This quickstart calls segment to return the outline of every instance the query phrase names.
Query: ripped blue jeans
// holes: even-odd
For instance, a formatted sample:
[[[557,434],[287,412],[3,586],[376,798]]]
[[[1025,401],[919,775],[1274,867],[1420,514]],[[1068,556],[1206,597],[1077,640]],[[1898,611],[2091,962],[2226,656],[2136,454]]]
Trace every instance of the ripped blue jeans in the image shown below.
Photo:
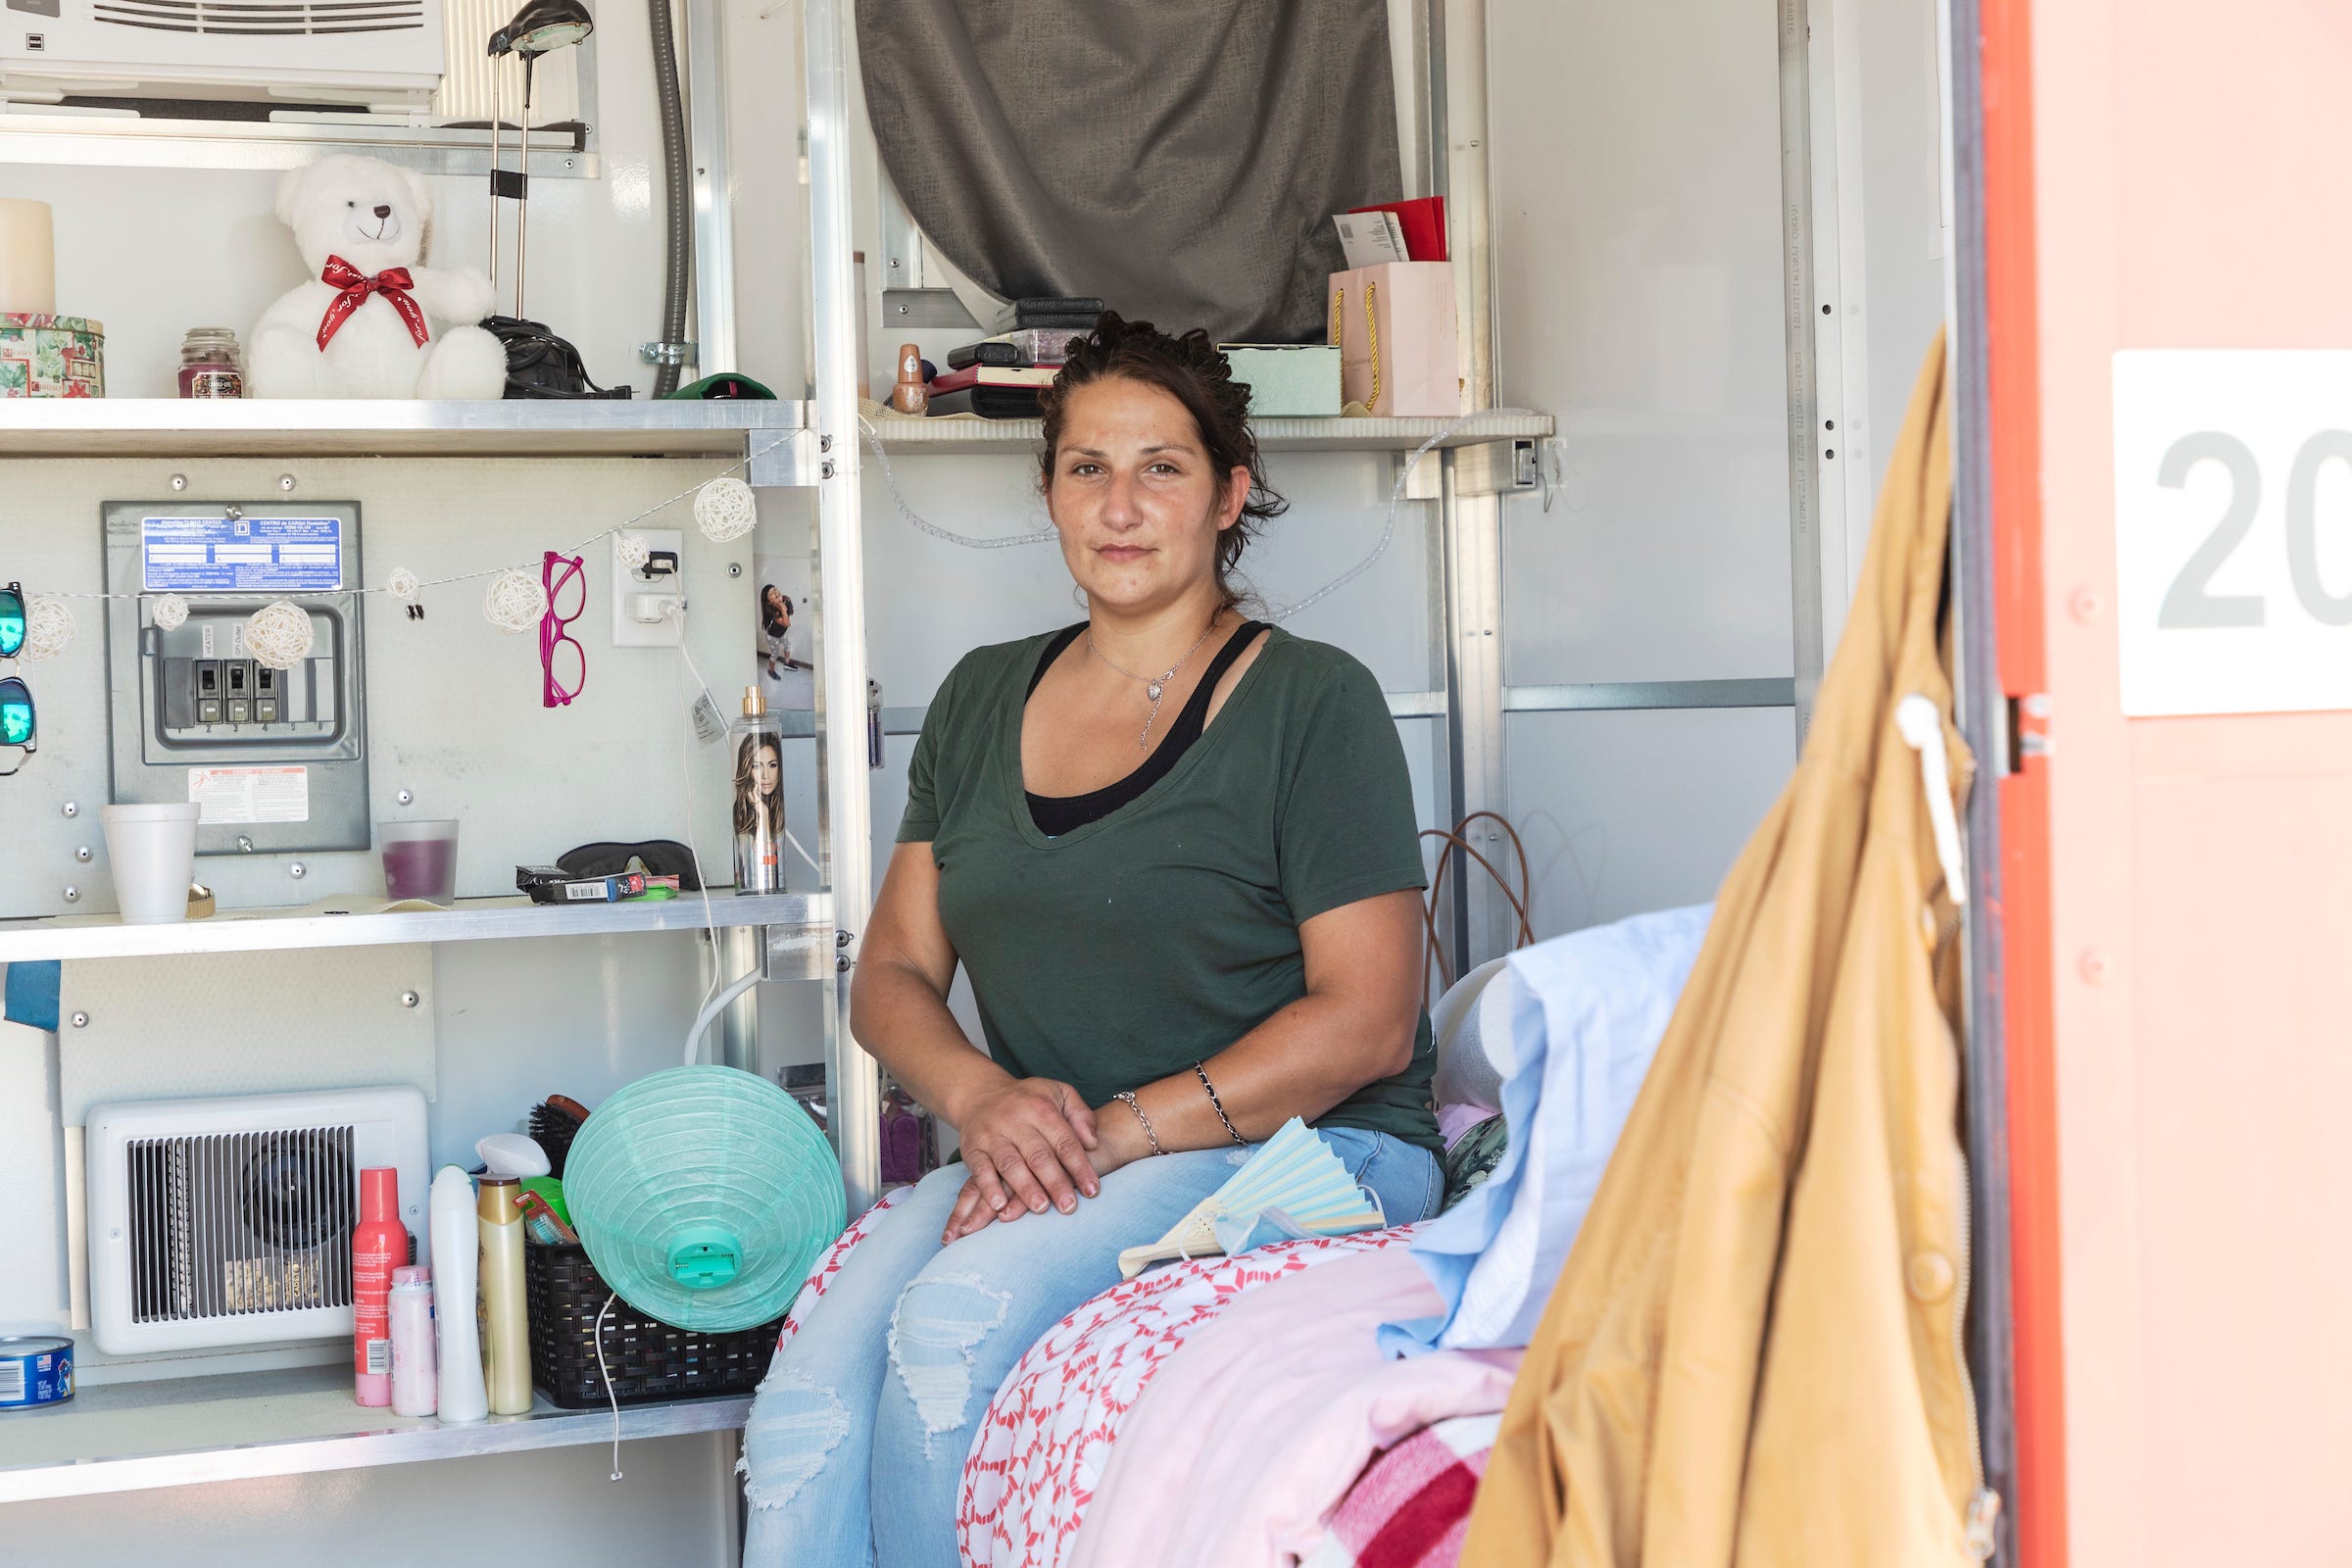
[[[1238,1151],[1202,1151],[1147,1158],[1105,1176],[1099,1198],[1081,1200],[1075,1213],[1023,1214],[943,1248],[939,1238],[967,1173],[959,1162],[937,1171],[877,1222],[791,1342],[777,1354],[748,1417],[742,1467],[750,1508],[744,1568],[956,1568],[956,1512],[960,1473],[990,1400],[1028,1348],[1060,1318],[1118,1281],[1118,1250],[1154,1240],[1232,1175]],[[1382,1134],[1335,1127],[1320,1132],[1396,1225],[1436,1213],[1442,1197],[1443,1173],[1428,1152]]]

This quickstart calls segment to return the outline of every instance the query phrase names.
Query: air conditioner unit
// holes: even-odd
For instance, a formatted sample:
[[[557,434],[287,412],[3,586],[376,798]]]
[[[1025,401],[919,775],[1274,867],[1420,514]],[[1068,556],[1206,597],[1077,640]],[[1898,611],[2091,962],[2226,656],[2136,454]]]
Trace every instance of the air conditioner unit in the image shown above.
[[[443,71],[444,0],[4,0],[0,25],[0,99],[40,102],[67,96],[264,99],[423,108],[438,88]]]
[[[400,1219],[420,1242],[426,1232],[426,1130],[424,1098],[412,1087],[128,1103],[92,1107],[84,1121],[91,1315],[98,1348],[117,1354],[351,1335],[354,1326],[351,1252],[362,1168],[387,1165],[399,1170]]]

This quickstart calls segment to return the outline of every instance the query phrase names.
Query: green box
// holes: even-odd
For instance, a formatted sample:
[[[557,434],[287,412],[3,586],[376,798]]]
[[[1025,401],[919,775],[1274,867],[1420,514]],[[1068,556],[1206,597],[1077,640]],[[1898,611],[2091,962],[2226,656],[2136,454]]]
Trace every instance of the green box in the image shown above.
[[[1247,383],[1251,389],[1250,410],[1251,416],[1337,416],[1342,413],[1341,351],[1337,345],[1264,345],[1231,344],[1222,346],[1236,381]]]

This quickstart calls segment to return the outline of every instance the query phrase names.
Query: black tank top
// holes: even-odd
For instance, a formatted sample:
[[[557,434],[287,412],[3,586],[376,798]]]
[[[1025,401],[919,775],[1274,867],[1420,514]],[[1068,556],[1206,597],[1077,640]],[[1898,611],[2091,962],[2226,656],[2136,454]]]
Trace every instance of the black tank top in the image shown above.
[[[1259,635],[1269,629],[1267,622],[1244,621],[1215,655],[1181,711],[1163,734],[1163,739],[1136,770],[1103,788],[1078,796],[1054,797],[1024,791],[1029,811],[1039,831],[1054,838],[1102,818],[1136,799],[1166,774],[1204,731],[1209,703],[1221,677]],[[1043,649],[1023,698],[1033,694],[1050,665],[1088,628],[1083,621],[1061,631]]]

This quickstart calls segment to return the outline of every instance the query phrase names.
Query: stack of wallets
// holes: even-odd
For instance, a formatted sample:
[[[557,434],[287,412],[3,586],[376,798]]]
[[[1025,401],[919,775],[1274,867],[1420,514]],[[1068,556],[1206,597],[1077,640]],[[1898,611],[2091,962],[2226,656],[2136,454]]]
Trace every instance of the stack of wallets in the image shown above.
[[[932,416],[966,415],[1002,419],[1037,418],[1041,414],[1039,394],[1058,374],[1058,366],[1001,366],[979,363],[942,372],[930,382],[927,414]]]
[[[1012,330],[951,350],[946,359],[951,369],[962,369],[975,365],[1004,367],[1059,366],[1066,359],[1069,343],[1085,335],[1087,329],[1043,327]]]
[[[554,866],[516,866],[515,885],[535,903],[552,905],[590,902],[616,902],[644,895],[650,881],[644,872],[626,872],[597,876],[573,876]]]

